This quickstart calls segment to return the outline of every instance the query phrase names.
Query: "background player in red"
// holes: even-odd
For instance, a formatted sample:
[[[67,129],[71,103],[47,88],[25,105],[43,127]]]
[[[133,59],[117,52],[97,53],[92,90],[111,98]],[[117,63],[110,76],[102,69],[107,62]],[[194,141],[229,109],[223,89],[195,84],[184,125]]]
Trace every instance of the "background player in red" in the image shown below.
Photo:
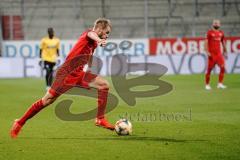
[[[212,70],[216,64],[220,67],[220,71],[218,83],[217,88],[225,89],[226,87],[223,83],[225,68],[225,61],[223,56],[224,53],[226,56],[226,50],[224,37],[224,33],[221,29],[220,31],[220,20],[214,19],[212,25],[212,29],[211,29],[207,32],[207,36],[205,44],[205,49],[208,56],[208,62],[207,71],[205,77],[205,84],[206,82],[205,89],[210,90],[211,90],[211,87],[209,83],[210,81],[210,75]],[[222,47],[223,49],[223,55],[222,53]]]
[[[103,127],[114,131],[114,126],[107,121],[104,115],[107,101],[109,86],[108,82],[100,76],[95,75],[89,72],[82,71],[84,67],[87,63],[91,64],[92,55],[97,45],[104,46],[106,45],[106,40],[111,30],[111,23],[108,19],[100,18],[95,21],[93,29],[83,32],[78,41],[68,55],[63,65],[59,69],[56,74],[56,77],[51,87],[47,92],[42,98],[31,105],[31,106],[21,118],[14,121],[12,128],[10,133],[12,138],[16,137],[27,120],[28,120],[37,114],[40,110],[54,102],[59,96],[68,90],[77,85],[84,88],[88,88],[93,87],[98,90],[98,110],[95,125]]]

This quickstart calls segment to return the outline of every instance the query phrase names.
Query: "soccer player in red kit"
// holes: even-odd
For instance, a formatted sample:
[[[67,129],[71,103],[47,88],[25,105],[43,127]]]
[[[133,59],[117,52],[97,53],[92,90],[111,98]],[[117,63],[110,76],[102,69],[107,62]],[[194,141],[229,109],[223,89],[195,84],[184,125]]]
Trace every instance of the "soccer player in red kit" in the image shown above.
[[[226,56],[226,49],[224,37],[224,33],[221,29],[220,31],[220,21],[216,19],[214,19],[212,25],[212,29],[211,29],[207,32],[207,36],[205,44],[205,49],[208,56],[208,62],[207,71],[205,77],[205,84],[206,82],[205,89],[207,90],[211,90],[211,87],[209,83],[210,81],[210,75],[212,70],[216,64],[220,67],[220,71],[218,83],[217,88],[223,89],[227,88],[226,87],[223,83],[225,68],[225,63],[224,56],[222,55],[225,54]],[[223,54],[222,53],[222,49],[223,47]]]
[[[104,18],[100,18],[95,21],[93,29],[83,32],[78,41],[68,55],[64,63],[58,70],[56,74],[56,77],[51,87],[47,92],[42,98],[31,105],[31,106],[20,119],[15,120],[11,129],[10,134],[12,138],[16,138],[24,124],[31,118],[37,114],[41,110],[51,104],[62,94],[73,87],[77,85],[84,88],[89,89],[92,87],[97,89],[98,93],[98,110],[95,125],[103,127],[114,131],[114,126],[107,121],[104,115],[106,107],[108,94],[109,86],[108,82],[100,76],[84,71],[83,69],[86,64],[91,65],[92,55],[97,45],[104,46],[106,45],[106,40],[108,36],[111,31],[111,24],[110,20]]]

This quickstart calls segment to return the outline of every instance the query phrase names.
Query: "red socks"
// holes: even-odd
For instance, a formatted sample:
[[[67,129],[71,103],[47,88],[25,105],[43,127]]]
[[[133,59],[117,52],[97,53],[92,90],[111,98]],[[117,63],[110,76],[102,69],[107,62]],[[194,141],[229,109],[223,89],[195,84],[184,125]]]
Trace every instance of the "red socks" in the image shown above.
[[[219,83],[222,83],[224,78],[225,69],[226,68],[222,67],[220,69],[219,79]],[[209,84],[210,80],[210,76],[212,68],[210,69],[208,69],[206,74],[205,77],[205,83],[208,84]]]
[[[98,92],[98,107],[97,118],[99,119],[104,118],[104,115],[107,103],[108,91],[110,89],[99,89]]]
[[[209,68],[208,67],[207,72],[205,76],[205,83],[208,84],[209,84],[210,80],[210,76],[212,68]]]
[[[40,100],[37,101],[33,104],[32,105],[21,118],[21,120],[20,118],[18,122],[20,125],[24,125],[27,120],[31,118],[35,115],[42,109],[44,108],[43,102],[41,98]]]
[[[219,83],[222,83],[224,78],[225,69],[226,68],[222,67],[220,69],[219,79]]]
[[[29,119],[36,115],[39,111],[45,107],[43,104],[43,102],[41,98],[40,100],[39,100],[32,104],[32,105],[26,112],[18,121],[18,122],[20,125],[24,125],[28,119]],[[105,109],[106,109],[108,94],[108,90],[110,89],[100,89],[102,90],[98,90],[98,107],[97,118],[102,119],[100,118],[104,118]]]

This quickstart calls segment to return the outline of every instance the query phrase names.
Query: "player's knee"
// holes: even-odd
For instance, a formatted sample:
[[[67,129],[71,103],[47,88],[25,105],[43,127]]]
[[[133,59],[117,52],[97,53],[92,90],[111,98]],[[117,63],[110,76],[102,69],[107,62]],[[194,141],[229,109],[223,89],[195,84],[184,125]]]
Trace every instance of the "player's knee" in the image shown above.
[[[110,87],[109,83],[106,81],[105,83],[104,81],[103,89],[108,90]]]
[[[46,105],[49,105],[53,103],[55,101],[53,99],[49,99],[45,101]]]
[[[55,98],[43,98],[42,101],[43,101],[43,105],[46,106],[50,105],[51,104],[55,101]]]
[[[219,64],[220,69],[224,69],[225,68],[225,64],[223,63],[221,64]]]
[[[42,100],[43,104],[43,106],[47,106],[48,104],[48,100],[47,100],[43,98]]]
[[[110,87],[109,83],[104,81],[98,88],[100,90],[109,90]]]

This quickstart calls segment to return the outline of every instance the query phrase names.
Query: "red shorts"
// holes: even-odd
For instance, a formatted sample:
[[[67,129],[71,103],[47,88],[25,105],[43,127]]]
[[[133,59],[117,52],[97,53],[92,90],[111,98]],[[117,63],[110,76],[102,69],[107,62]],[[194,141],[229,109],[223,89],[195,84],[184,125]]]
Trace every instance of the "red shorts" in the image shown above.
[[[221,67],[222,66],[226,65],[225,64],[225,61],[223,56],[222,55],[218,55],[216,56],[212,56],[208,57],[208,68],[213,68],[216,64]]]
[[[85,72],[82,70],[77,70],[69,74],[65,74],[57,73],[54,81],[51,87],[48,92],[55,97],[59,96],[64,93],[70,89],[74,87],[80,87],[84,88],[89,89],[89,83],[93,81],[97,76],[98,75],[93,74],[90,72]]]

